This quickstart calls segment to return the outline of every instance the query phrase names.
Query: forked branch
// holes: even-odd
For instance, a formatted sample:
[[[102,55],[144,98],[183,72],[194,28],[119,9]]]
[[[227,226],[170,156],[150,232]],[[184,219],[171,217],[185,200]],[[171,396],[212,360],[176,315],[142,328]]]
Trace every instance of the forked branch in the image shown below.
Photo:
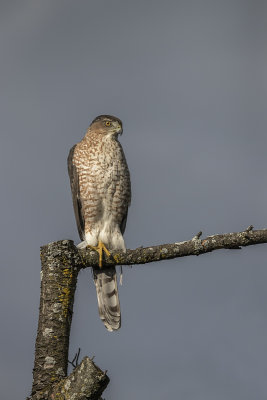
[[[40,310],[35,352],[35,360],[33,374],[32,400],[62,400],[73,399],[80,400],[89,399],[94,400],[99,398],[109,382],[107,375],[96,366],[91,358],[85,357],[69,376],[67,376],[69,339],[77,277],[79,270],[88,267],[98,267],[98,253],[90,249],[78,250],[72,240],[64,240],[48,244],[41,248],[41,259],[42,265],[41,282]],[[229,233],[209,236],[201,240],[201,231],[190,240],[169,244],[154,246],[121,252],[112,252],[111,257],[104,259],[104,266],[143,264],[158,261],[193,255],[199,255],[220,249],[239,249],[245,246],[267,243],[267,229],[255,230],[250,226],[244,231],[236,233]]]

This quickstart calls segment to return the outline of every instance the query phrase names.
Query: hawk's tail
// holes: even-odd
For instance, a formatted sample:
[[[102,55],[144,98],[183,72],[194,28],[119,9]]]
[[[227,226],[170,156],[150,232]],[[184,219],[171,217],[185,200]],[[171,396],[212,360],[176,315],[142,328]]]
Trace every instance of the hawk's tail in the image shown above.
[[[117,281],[116,270],[114,266],[109,268],[100,270],[101,269],[94,269],[94,280],[97,294],[99,315],[105,326],[109,331],[118,330],[121,325],[121,320],[120,305],[118,293]]]

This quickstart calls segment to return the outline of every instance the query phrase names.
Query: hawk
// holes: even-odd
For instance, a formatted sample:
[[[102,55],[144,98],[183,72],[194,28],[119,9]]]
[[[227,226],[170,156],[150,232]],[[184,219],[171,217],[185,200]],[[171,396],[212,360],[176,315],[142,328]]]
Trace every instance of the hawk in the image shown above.
[[[123,235],[125,230],[128,210],[131,198],[131,189],[130,176],[124,153],[117,136],[123,132],[122,123],[119,118],[108,115],[100,115],[93,120],[82,140],[71,148],[68,158],[68,168],[74,209],[79,235],[82,241],[77,247],[82,248],[89,246],[95,249],[99,254],[99,268],[93,268],[93,275],[97,294],[99,315],[104,324],[109,331],[118,330],[121,325],[121,317],[118,293],[116,271],[115,267],[102,268],[103,252],[110,256],[109,250],[119,250],[126,251]]]

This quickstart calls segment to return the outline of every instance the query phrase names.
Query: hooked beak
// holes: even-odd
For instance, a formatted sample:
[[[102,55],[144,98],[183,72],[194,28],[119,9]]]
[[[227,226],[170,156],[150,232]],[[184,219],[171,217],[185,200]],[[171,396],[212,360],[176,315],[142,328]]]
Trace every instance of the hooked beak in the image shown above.
[[[121,124],[118,126],[117,134],[118,133],[120,135],[122,135],[123,131],[123,128]]]

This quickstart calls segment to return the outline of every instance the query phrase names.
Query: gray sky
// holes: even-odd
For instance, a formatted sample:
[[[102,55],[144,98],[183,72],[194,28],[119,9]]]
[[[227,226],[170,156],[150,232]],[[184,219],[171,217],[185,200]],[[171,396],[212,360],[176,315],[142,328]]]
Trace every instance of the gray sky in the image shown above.
[[[70,147],[81,139],[91,120],[99,114],[114,114],[124,121],[124,134],[121,139],[131,172],[133,197],[125,237],[128,248],[190,239],[201,229],[205,235],[242,230],[252,223],[257,229],[267,227],[266,201],[267,193],[266,177],[267,25],[266,2],[258,0],[176,0],[158,1],[46,0],[0,1],[1,96],[0,100],[1,126],[0,169],[1,187],[1,317],[0,398],[7,400],[18,400],[30,393],[38,313],[40,276],[39,246],[49,242],[66,238],[78,240],[67,173],[66,160]],[[104,396],[107,400],[163,399],[168,398],[188,400],[266,400],[267,340],[266,244],[237,251],[219,251],[206,255],[124,269],[124,284],[119,288],[122,313],[122,329],[117,333],[107,333],[98,316],[95,290],[89,269],[80,273],[71,336],[70,359],[81,346],[82,355],[95,356],[96,363],[110,375],[111,382]]]

